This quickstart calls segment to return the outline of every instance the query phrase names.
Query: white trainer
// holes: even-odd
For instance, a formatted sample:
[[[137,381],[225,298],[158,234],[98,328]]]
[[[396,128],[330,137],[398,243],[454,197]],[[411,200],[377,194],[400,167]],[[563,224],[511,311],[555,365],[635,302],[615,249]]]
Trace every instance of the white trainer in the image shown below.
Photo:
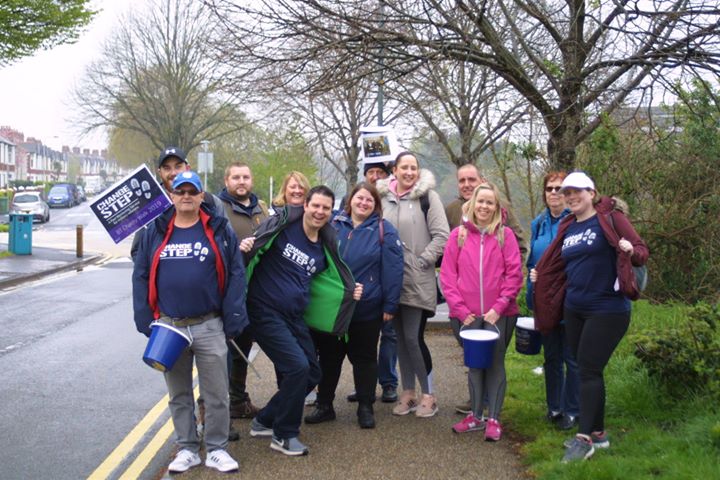
[[[168,471],[175,473],[182,473],[193,467],[200,465],[201,459],[199,455],[187,449],[181,449],[176,455],[173,461],[169,464]]]
[[[224,449],[218,449],[208,453],[205,463],[206,467],[212,468],[221,472],[229,472],[239,470],[239,465]]]

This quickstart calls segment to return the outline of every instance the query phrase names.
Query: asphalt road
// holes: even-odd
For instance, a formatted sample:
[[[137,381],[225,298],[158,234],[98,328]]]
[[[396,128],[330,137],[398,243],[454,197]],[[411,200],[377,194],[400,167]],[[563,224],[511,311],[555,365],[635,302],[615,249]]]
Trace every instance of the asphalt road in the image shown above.
[[[35,282],[0,295],[2,306],[0,314],[0,368],[2,372],[0,422],[4,430],[0,438],[0,479],[70,479],[87,478],[128,433],[166,393],[162,376],[142,363],[141,356],[145,343],[144,337],[135,332],[131,314],[130,289],[131,262],[120,261]]]
[[[75,250],[77,245],[77,225],[82,226],[83,252],[96,252],[111,255],[117,257],[124,257],[129,255],[132,236],[119,244],[115,244],[92,212],[89,207],[92,197],[88,201],[71,208],[51,208],[51,220],[47,224],[34,223],[32,245],[37,246]]]

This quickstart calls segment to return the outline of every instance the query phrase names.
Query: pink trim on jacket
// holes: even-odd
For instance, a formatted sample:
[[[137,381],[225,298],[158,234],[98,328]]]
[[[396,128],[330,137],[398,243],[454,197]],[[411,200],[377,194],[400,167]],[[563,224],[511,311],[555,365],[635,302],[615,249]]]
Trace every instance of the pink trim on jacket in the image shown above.
[[[501,316],[515,315],[519,313],[516,298],[523,284],[522,263],[518,244],[515,236],[511,229],[503,226],[505,239],[502,248],[493,234],[481,233],[475,225],[470,222],[464,222],[468,234],[463,246],[458,246],[458,227],[452,231],[445,248],[440,273],[441,286],[449,307],[451,317],[463,320],[471,313],[479,316],[493,309]],[[482,248],[482,272],[480,260]],[[479,289],[482,276],[482,291]]]

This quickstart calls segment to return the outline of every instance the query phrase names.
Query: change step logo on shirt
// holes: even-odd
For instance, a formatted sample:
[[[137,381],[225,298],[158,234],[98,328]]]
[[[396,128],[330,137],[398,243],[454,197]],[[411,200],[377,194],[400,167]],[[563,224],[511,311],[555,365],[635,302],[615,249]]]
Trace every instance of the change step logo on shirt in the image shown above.
[[[302,268],[304,268],[308,276],[312,275],[316,272],[317,268],[315,264],[315,259],[295,246],[288,242],[283,250],[283,257],[289,260]]]
[[[570,248],[579,244],[584,243],[588,245],[592,245],[597,237],[597,233],[588,228],[588,229],[583,232],[573,235],[569,236],[564,239],[562,249]]]
[[[199,262],[204,262],[209,252],[208,247],[202,245],[200,241],[193,243],[168,243],[160,254],[160,260],[180,260],[198,258]]]

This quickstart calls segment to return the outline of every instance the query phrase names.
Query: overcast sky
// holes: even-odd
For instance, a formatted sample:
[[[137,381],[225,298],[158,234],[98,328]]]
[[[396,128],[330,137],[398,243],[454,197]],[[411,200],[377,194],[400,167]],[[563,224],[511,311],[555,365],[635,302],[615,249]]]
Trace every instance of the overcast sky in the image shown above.
[[[59,46],[47,51],[41,51],[32,57],[28,57],[8,66],[0,67],[0,125],[7,125],[23,132],[26,137],[34,137],[57,151],[64,145],[95,149],[106,148],[106,138],[101,133],[81,138],[71,125],[69,111],[72,88],[81,77],[86,65],[98,56],[102,42],[111,31],[119,16],[132,5],[141,5],[143,0],[94,0],[93,9],[101,11],[75,44]]]

